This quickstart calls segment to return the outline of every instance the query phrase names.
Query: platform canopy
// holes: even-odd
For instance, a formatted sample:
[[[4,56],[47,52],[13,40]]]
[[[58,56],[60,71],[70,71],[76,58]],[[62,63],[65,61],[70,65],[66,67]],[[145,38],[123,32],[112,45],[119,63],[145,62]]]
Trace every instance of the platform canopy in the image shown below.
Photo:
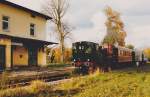
[[[2,38],[6,37],[4,38],[10,38],[12,42],[12,45],[23,45],[24,44],[31,45],[35,44],[36,45],[48,45],[59,44],[55,42],[52,42],[41,40],[34,39],[24,38],[13,36],[0,34],[0,38],[4,37]]]

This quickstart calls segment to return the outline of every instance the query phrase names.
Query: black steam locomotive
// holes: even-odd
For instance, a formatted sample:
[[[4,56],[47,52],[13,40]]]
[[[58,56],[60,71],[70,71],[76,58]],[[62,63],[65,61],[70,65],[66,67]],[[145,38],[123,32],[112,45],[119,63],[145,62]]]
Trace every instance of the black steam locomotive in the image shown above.
[[[73,63],[75,67],[79,67],[81,68],[86,66],[89,69],[93,70],[98,67],[104,69],[109,67],[110,68],[116,68],[120,67],[127,66],[131,65],[132,66],[136,64],[136,62],[144,63],[144,55],[142,54],[136,54],[137,52],[133,50],[129,49],[125,47],[116,46],[108,45],[109,44],[99,46],[99,44],[91,42],[86,41],[83,41],[79,42],[73,43],[72,49],[73,59]]]

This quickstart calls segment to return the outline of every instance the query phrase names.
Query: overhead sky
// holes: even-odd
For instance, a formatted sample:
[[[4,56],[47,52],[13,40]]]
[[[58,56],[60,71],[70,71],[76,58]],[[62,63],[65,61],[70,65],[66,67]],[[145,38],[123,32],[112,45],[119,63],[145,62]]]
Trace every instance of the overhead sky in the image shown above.
[[[150,47],[150,8],[149,3],[150,5],[150,0],[70,0],[70,7],[66,16],[66,21],[67,21],[72,24],[75,29],[72,31],[73,35],[73,41],[75,41],[86,40],[95,42],[100,43],[104,37],[106,33],[106,29],[105,24],[106,19],[105,15],[103,11],[106,6],[110,6],[111,7],[115,10],[121,13],[121,17],[123,21],[125,24],[125,30],[127,33],[126,44],[132,44],[136,46],[134,47],[141,48],[146,47]],[[42,10],[42,6],[46,3],[43,3],[47,0],[8,0],[17,3],[21,5],[32,9],[40,12]],[[53,37],[47,37],[47,38],[52,40],[55,38]],[[52,36],[53,35],[49,34],[47,35],[51,35]]]

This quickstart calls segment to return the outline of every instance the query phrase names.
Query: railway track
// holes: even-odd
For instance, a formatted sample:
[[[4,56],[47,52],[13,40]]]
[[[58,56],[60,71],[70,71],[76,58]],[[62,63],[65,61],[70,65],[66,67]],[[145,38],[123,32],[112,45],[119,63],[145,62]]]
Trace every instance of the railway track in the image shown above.
[[[30,85],[32,82],[32,81],[36,80],[40,80],[46,82],[50,82],[62,80],[70,78],[70,76],[65,74],[60,74],[62,75],[52,76],[43,77],[36,79],[28,79],[17,81],[19,82],[9,81],[11,82],[7,85],[6,86],[5,88],[10,88],[21,87]]]
[[[30,85],[33,81],[38,80],[44,81],[45,82],[49,82],[47,83],[57,81],[70,78],[70,74],[71,74],[73,69],[59,69],[57,70],[49,70],[33,72],[32,71],[30,72],[31,71],[25,72],[19,72],[11,73],[7,76],[8,78],[8,80],[3,84],[5,85],[1,87],[4,89],[10,88],[21,87]],[[0,80],[3,81],[2,75],[1,77],[0,75]]]

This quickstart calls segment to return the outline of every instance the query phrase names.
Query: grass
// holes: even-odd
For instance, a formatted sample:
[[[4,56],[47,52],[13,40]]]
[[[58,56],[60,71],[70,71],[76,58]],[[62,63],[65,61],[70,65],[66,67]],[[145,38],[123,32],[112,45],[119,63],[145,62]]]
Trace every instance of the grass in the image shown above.
[[[106,74],[97,73],[92,75],[81,77],[76,78],[74,79],[70,82],[65,83],[61,84],[58,88],[59,89],[66,91],[69,93],[63,96],[66,97],[66,95],[69,95],[71,97],[150,97],[150,73],[146,72],[148,73],[126,72],[120,72],[116,71],[118,72],[104,73]]]
[[[40,81],[36,81],[31,84],[30,86],[19,88],[3,90],[0,91],[0,97],[150,97],[150,72],[136,71],[136,69],[132,70],[133,69],[129,69],[128,71],[121,70],[109,72],[110,73],[102,73],[98,72],[98,71],[93,74],[85,76],[81,76],[73,78],[69,81],[55,85],[50,85]]]

